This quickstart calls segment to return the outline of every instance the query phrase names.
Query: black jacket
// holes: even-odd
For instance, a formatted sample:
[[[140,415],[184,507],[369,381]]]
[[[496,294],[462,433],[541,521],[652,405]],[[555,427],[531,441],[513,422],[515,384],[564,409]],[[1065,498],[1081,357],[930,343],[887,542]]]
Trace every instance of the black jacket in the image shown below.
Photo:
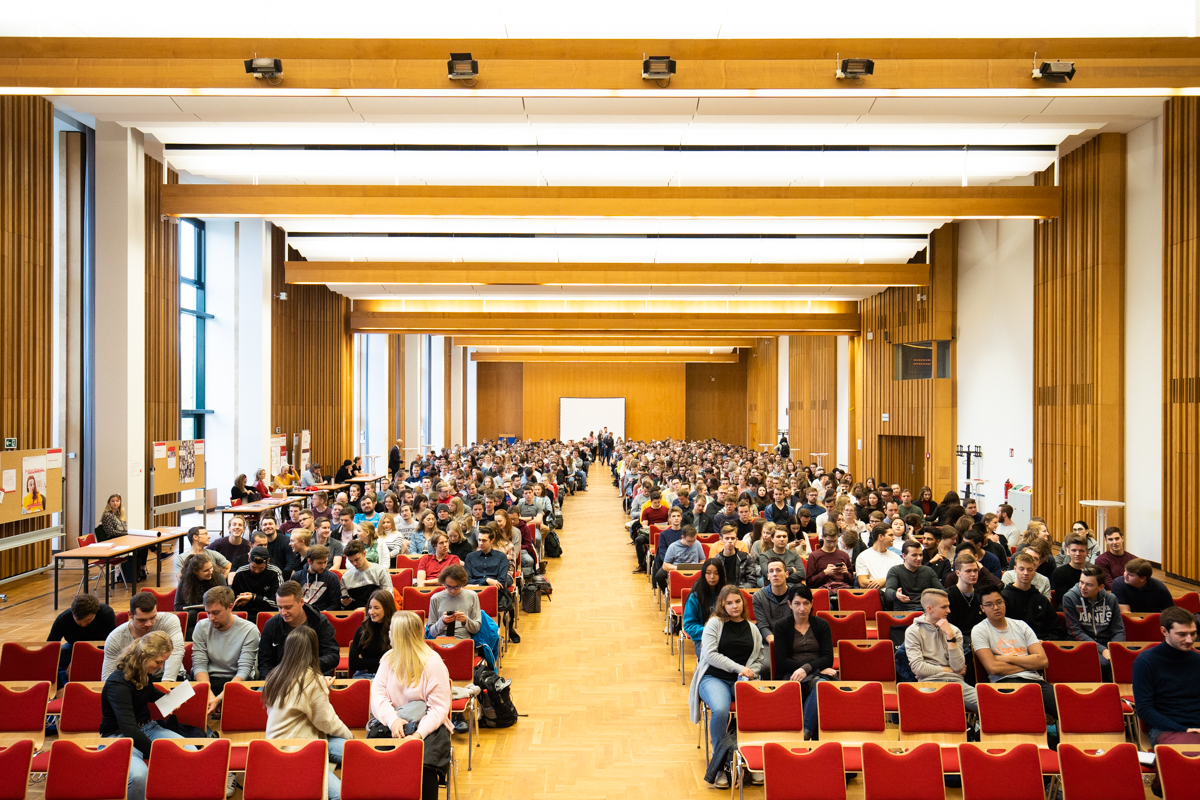
[[[258,654],[258,668],[260,679],[264,679],[281,661],[286,638],[291,629],[280,615],[276,615],[266,622],[260,638]],[[316,631],[319,642],[319,658],[323,674],[332,677],[340,659],[340,651],[333,626],[322,613],[308,604],[303,605],[306,618],[306,625]]]
[[[301,585],[305,592],[305,602],[313,606],[319,611],[337,611],[342,610],[340,599],[340,582],[337,576],[328,569],[318,575],[312,574],[305,565],[296,571],[291,578]]]
[[[235,610],[246,611],[249,620],[254,620],[259,612],[273,612],[277,609],[276,600],[276,593],[283,581],[281,570],[272,563],[268,562],[265,569],[259,573],[253,572],[252,566],[248,564],[238,569],[234,574],[231,587],[235,595],[249,592],[254,596],[248,603],[238,606]]]
[[[1067,639],[1051,601],[1035,588],[1023,591],[1012,585],[1008,585],[1001,591],[1005,601],[1007,618],[1019,620],[1029,625],[1038,639],[1044,641],[1062,640]]]
[[[350,646],[348,658],[348,671],[351,676],[361,672],[374,674],[378,671],[381,659],[386,651],[383,647],[381,627],[368,619],[357,629]],[[362,641],[368,626],[373,626],[376,630],[375,640],[370,648],[363,648]]]
[[[103,687],[101,695],[102,716],[99,729],[100,736],[107,736],[116,734],[133,740],[133,747],[149,758],[151,742],[141,727],[152,719],[149,704],[166,694],[154,687],[153,681],[148,682],[144,688],[139,690],[125,678],[122,671],[116,670],[110,674]]]
[[[794,619],[790,614],[778,622],[773,628],[776,666],[775,680],[786,680],[799,668],[804,667],[810,676],[833,666],[833,643],[829,623],[812,612],[809,617],[810,629],[819,646],[819,655],[816,660],[807,664],[791,659],[791,653],[795,636]]]

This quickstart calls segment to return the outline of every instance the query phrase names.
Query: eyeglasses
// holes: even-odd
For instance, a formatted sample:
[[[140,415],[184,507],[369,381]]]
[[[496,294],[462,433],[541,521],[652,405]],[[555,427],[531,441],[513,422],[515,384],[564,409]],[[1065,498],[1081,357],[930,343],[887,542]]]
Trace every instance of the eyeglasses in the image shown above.
[[[989,609],[1003,608],[1005,604],[1004,601],[1001,599],[994,602],[986,602],[982,604],[982,608]]]

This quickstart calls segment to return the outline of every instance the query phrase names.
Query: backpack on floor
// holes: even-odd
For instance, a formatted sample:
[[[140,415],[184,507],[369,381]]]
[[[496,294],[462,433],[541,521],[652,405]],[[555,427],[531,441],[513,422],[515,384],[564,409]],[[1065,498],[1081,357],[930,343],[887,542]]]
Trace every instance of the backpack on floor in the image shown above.
[[[552,531],[548,531],[544,537],[543,545],[544,553],[547,558],[559,558],[562,554],[562,549],[560,540],[557,534]]]
[[[484,664],[480,664],[474,671],[473,682],[481,689],[479,700],[482,712],[479,722],[485,728],[501,728],[510,727],[516,723],[519,715],[511,697],[511,681],[499,678],[496,673]]]
[[[549,600],[553,591],[552,586],[548,580],[542,575],[534,575],[531,581],[532,586],[536,588],[540,594],[545,595]]]
[[[534,614],[541,612],[541,592],[532,582],[528,582],[521,590],[521,613]]]

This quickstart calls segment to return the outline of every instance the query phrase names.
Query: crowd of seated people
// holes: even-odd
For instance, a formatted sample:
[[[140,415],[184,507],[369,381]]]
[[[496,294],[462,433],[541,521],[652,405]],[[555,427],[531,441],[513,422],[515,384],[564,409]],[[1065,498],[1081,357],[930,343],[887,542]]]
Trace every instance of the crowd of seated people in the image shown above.
[[[1179,607],[1149,562],[1126,551],[1123,531],[1111,526],[1098,538],[1083,521],[1076,521],[1057,549],[1045,519],[1034,518],[1023,529],[1013,521],[1013,507],[1002,503],[991,513],[950,490],[936,503],[931,489],[856,480],[850,475],[719,442],[624,442],[612,452],[612,479],[622,498],[638,573],[648,573],[659,592],[680,559],[698,559],[688,547],[698,534],[718,535],[697,571],[680,618],[683,639],[691,640],[697,659],[688,697],[693,722],[710,713],[710,764],[706,778],[717,787],[729,786],[728,748],[722,748],[737,680],[799,680],[804,701],[803,726],[806,738],[820,738],[815,683],[838,678],[832,662],[836,643],[827,620],[813,609],[814,590],[827,590],[828,608],[837,612],[839,589],[875,592],[881,611],[909,612],[911,617],[891,627],[898,680],[958,683],[967,714],[979,710],[975,687],[981,683],[1038,685],[1051,733],[1057,717],[1054,686],[1045,680],[1048,658],[1043,641],[1094,642],[1101,679],[1113,681],[1111,644],[1127,640],[1122,614],[1159,613],[1164,645],[1133,661],[1136,707],[1152,743],[1200,743],[1200,654],[1192,652],[1198,615]]]

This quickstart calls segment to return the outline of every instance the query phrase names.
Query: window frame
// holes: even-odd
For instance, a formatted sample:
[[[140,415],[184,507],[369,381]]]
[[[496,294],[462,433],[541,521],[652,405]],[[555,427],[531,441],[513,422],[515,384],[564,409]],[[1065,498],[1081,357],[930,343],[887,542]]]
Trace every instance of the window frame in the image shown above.
[[[193,423],[193,439],[205,439],[205,416],[214,412],[206,407],[206,368],[205,364],[206,342],[206,320],[215,318],[206,311],[206,234],[204,220],[183,217],[179,224],[192,226],[194,230],[194,269],[192,278],[185,277],[180,269],[180,325],[185,316],[193,317],[195,322],[195,344],[196,350],[194,358],[195,408],[182,408],[182,383],[185,377],[180,373],[181,411],[181,435],[183,424],[189,420]],[[185,285],[195,288],[196,297],[195,308],[184,308],[182,300],[182,289]]]

